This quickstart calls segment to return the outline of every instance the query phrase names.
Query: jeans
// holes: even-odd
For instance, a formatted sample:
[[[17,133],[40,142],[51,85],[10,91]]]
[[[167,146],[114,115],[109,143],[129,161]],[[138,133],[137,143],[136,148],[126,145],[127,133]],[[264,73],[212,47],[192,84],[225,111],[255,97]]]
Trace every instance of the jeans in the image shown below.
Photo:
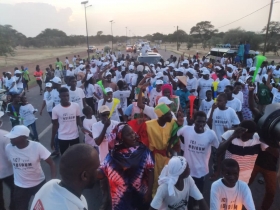
[[[58,139],[60,153],[62,156],[64,152],[71,146],[76,145],[74,144],[79,144],[79,136],[78,138],[70,140],[64,140]]]
[[[12,202],[14,191],[14,179],[13,175],[10,175],[10,176],[0,179],[0,210],[5,210],[4,200],[3,195],[3,183],[5,183],[7,185],[11,192],[10,197],[10,203],[9,208],[10,210],[14,210],[15,208],[13,200]]]
[[[37,185],[33,187],[27,188],[22,188],[15,185],[14,194],[14,200],[13,200],[15,204],[15,209],[18,210],[28,210],[29,202],[32,196],[36,194],[39,190],[46,182],[45,179],[44,181]]]
[[[38,141],[38,135],[36,127],[36,120],[35,122],[27,126],[28,128],[32,129],[33,135],[31,132],[29,135],[32,139],[33,140]]]
[[[277,181],[277,175],[276,171],[272,171],[264,169],[261,167],[257,165],[255,165],[251,175],[251,177],[248,185],[252,184],[254,180],[258,173],[260,173],[263,175],[265,182],[265,194],[261,207],[264,210],[265,210],[269,209],[272,204],[276,193]]]

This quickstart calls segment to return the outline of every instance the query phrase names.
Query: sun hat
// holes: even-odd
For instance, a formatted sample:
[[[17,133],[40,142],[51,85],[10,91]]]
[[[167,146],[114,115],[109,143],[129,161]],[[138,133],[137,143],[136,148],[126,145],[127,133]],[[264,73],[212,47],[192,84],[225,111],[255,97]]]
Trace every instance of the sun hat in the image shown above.
[[[186,86],[187,86],[187,77],[185,76],[178,76],[176,77],[178,80],[179,81]]]
[[[99,113],[110,112],[110,108],[108,106],[104,105],[102,106],[98,109],[98,111]]]

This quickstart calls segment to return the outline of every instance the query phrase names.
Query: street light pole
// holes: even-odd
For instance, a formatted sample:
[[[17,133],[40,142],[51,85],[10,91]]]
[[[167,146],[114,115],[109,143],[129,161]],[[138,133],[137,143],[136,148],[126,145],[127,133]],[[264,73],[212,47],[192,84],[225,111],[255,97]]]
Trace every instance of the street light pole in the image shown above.
[[[178,25],[177,27],[177,37],[176,35],[177,43],[177,51],[179,51],[178,46]]]
[[[265,56],[266,49],[267,45],[268,32],[271,18],[272,13],[273,5],[274,0],[271,0],[270,9],[268,21],[267,25],[266,30],[265,42],[263,52],[263,56]]]
[[[85,12],[85,16],[86,28],[87,41],[87,45],[88,59],[88,61],[90,56],[89,55],[89,47],[88,32],[87,21],[86,8],[92,6],[92,5],[87,6],[85,5],[89,2],[88,1],[84,1],[80,3],[84,5]]]
[[[112,28],[113,20],[112,20],[108,22],[111,22],[111,27],[112,41],[112,47],[111,51],[113,52],[113,32]]]
[[[126,28],[126,45],[127,43],[127,26]]]

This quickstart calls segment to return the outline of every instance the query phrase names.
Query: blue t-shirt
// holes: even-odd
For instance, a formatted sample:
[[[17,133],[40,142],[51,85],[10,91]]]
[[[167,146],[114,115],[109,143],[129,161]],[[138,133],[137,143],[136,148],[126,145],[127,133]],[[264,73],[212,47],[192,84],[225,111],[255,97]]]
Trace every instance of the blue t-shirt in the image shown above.
[[[186,101],[189,101],[188,95],[189,97],[190,93],[189,91],[184,91],[180,89],[178,90],[176,90],[175,93],[176,96],[179,96],[180,102],[180,104],[183,110],[184,109],[186,108]]]

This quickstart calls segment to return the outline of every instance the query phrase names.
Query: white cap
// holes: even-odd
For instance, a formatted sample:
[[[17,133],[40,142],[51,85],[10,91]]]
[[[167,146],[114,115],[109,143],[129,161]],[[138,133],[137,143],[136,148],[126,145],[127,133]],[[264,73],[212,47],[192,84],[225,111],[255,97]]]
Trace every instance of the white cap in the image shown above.
[[[19,70],[17,70],[16,69],[15,74],[21,74],[23,73]]]
[[[184,60],[181,64],[189,64],[189,61],[188,60]]]
[[[16,125],[18,126],[14,126],[10,132],[8,134],[4,135],[6,137],[11,139],[16,138],[20,136],[24,136],[28,137],[30,133],[30,131],[26,126],[22,125]]]
[[[228,64],[227,67],[233,69],[234,69],[234,66],[232,64]],[[216,67],[215,66],[215,68],[216,68]],[[219,70],[220,70],[220,69],[219,68]]]
[[[253,77],[249,75],[249,77],[248,75],[245,79],[245,81],[246,83],[248,79]]]
[[[162,65],[162,63],[161,62],[157,62],[158,65]]]
[[[193,75],[195,74],[195,70],[192,68],[188,68],[187,71],[188,72]]]
[[[105,92],[108,93],[109,92],[113,92],[113,89],[109,87],[107,87],[106,89],[105,87]]]
[[[73,68],[73,64],[69,64],[69,68]]]
[[[48,82],[48,84],[47,82],[45,86],[48,87],[52,87],[52,83]]]
[[[163,85],[163,81],[161,80],[156,80],[156,85]]]
[[[81,61],[78,63],[83,64],[83,60],[79,60]]]
[[[86,79],[87,81],[90,80],[93,76],[93,74],[88,74]]]
[[[109,71],[107,71],[105,75],[106,78],[109,74],[110,75],[112,76],[112,73]]]
[[[165,61],[165,65],[168,65],[169,63],[169,61]]]
[[[151,68],[152,67],[156,66],[154,64],[150,64]]]
[[[202,75],[210,75],[210,71],[208,69],[204,69],[202,72]]]
[[[221,69],[221,67],[219,66],[215,66],[214,69],[222,70]],[[228,64],[228,68],[229,67],[231,68],[233,67],[230,67]],[[230,65],[233,66],[231,64]]]
[[[133,65],[129,65],[129,70],[134,70],[134,66]]]
[[[102,62],[104,59],[105,61],[105,57],[101,57]]]
[[[58,77],[54,77],[54,78],[49,81],[53,81],[51,82],[58,84],[62,84],[62,82],[60,78]]]
[[[119,63],[117,63],[117,67],[120,67],[122,65]]]
[[[142,65],[138,65],[137,67],[137,71],[142,72],[144,70],[144,66]]]
[[[5,73],[7,74],[11,74],[11,72],[9,71],[7,72]]]
[[[178,68],[178,70],[176,67],[175,71],[178,72],[184,73],[184,68],[180,68],[182,67]]]
[[[164,76],[162,72],[159,72],[157,73],[155,78],[158,78],[156,79],[161,78]]]
[[[164,96],[160,97],[160,99],[158,100],[158,104],[164,103],[164,104],[168,105],[174,102],[170,100],[166,97]]]
[[[170,67],[175,68],[175,64],[173,63],[171,63],[167,66]]]
[[[80,69],[84,69],[85,67],[85,65],[80,65]]]
[[[257,55],[260,53],[257,51],[254,53]]]
[[[251,67],[249,71],[250,72],[257,70],[256,69],[256,67]]]

